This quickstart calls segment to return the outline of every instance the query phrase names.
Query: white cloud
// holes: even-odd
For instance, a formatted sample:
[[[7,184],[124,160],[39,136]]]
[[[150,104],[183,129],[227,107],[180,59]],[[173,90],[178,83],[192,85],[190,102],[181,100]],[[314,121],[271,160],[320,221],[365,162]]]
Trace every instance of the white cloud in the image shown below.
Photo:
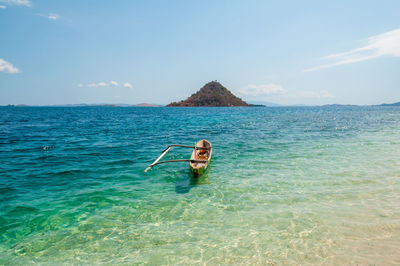
[[[3,4],[8,5],[25,6],[30,6],[32,5],[30,0],[0,0],[0,3],[5,3]]]
[[[314,103],[326,103],[330,99],[335,97],[331,93],[325,90],[302,90],[300,89],[292,90],[284,88],[282,85],[271,83],[259,85],[250,84],[242,88],[237,91],[238,96],[243,97],[247,101],[270,101],[276,103],[285,104]]]
[[[85,86],[84,84],[80,83],[79,82],[78,87],[119,87],[119,85],[120,83],[116,81],[111,81],[107,82],[101,81],[103,82],[91,83],[90,83]],[[122,87],[131,88],[133,88],[132,84],[128,82],[124,82],[126,83],[123,83]]]
[[[282,86],[277,84],[269,83],[270,84],[266,84],[258,85],[250,84],[242,88],[238,91],[238,94],[242,96],[254,96],[269,95],[273,95],[285,93],[286,91]]]
[[[4,5],[0,5],[0,9],[6,9],[6,6]]]
[[[97,87],[105,87],[110,86],[109,83],[103,82],[99,82],[98,84],[97,82]]]
[[[97,83],[90,83],[86,86],[91,87],[107,87],[108,85],[108,83],[104,82],[101,82]]]
[[[395,57],[400,57],[400,29],[396,29],[385,33],[369,37],[366,41],[366,45],[346,52],[334,54],[323,57],[323,59],[329,60],[333,60],[334,62],[327,64],[320,65],[306,70],[304,71],[314,71],[319,69],[328,68],[340,65],[364,61],[377,58],[386,56]]]
[[[59,14],[51,13],[49,14],[36,14],[39,16],[44,17],[51,20],[57,20],[61,17],[60,16]]]
[[[61,17],[60,16],[59,14],[50,14],[46,17],[49,19],[53,20],[57,20]]]
[[[128,88],[133,88],[132,84],[128,82],[125,82],[123,85],[123,87]]]
[[[18,73],[20,72],[19,69],[14,66],[10,63],[6,61],[5,60],[0,58],[0,72],[13,73]]]

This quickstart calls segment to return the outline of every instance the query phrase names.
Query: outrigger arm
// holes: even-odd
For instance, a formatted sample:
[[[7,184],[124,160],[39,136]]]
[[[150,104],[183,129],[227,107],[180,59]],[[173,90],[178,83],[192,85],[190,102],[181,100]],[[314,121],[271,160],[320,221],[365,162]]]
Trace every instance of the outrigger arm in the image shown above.
[[[172,147],[181,147],[188,148],[192,148],[192,149],[196,147],[192,146],[182,145],[176,144],[172,144],[168,146],[163,152],[165,152],[165,151],[170,149]]]
[[[164,163],[173,162],[179,162],[190,161],[193,163],[203,163],[208,162],[205,160],[196,160],[184,159],[174,160],[170,160],[159,162],[159,161],[171,148],[172,147],[179,147],[190,148],[194,149],[196,147],[192,146],[180,145],[176,144],[172,144],[168,146],[157,159],[144,170],[144,172],[146,172],[151,168],[156,165]]]

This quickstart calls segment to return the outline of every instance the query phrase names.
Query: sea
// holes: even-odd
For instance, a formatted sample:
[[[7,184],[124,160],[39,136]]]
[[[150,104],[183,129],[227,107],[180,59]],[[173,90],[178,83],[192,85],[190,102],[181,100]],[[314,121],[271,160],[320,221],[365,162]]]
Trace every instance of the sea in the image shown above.
[[[177,265],[400,265],[400,108],[372,106],[325,106],[321,107],[201,107],[197,108],[83,107],[0,107],[0,265],[39,264]],[[202,138],[212,142],[213,152],[211,163],[206,173],[198,178],[192,176],[187,162],[169,163],[156,166],[145,173],[144,169],[157,158],[169,144],[193,145]],[[192,149],[172,148],[162,160],[189,159]]]

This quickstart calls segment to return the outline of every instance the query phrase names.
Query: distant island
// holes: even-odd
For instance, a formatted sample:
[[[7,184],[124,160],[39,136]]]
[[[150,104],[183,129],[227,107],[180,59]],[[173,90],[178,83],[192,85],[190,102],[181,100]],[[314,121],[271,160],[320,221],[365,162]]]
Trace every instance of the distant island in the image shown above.
[[[250,101],[252,102],[248,102],[250,106],[257,106],[274,107],[281,107],[286,105],[283,105],[271,102],[265,101]]]
[[[55,105],[53,106],[68,107],[161,107],[162,105],[146,103],[132,104],[125,104],[121,103],[111,104],[106,103],[92,104],[88,104],[82,103],[84,104],[75,104],[59,105]]]
[[[134,105],[136,107],[162,107],[162,105],[157,104],[145,103],[142,103]]]
[[[80,104],[67,104],[47,105],[34,105],[20,104],[12,105],[14,104],[5,105],[5,107],[164,107],[162,106],[164,105],[147,103],[131,104],[116,103],[118,104],[105,103],[91,104],[82,103]]]
[[[397,103],[393,103],[389,104],[385,103],[378,106],[400,106],[400,102],[395,102]]]
[[[254,106],[247,103],[233,94],[226,88],[217,81],[212,81],[203,86],[200,90],[193,94],[188,98],[179,102],[173,102],[167,105],[167,107],[197,107],[204,106],[208,107],[241,106]]]
[[[337,104],[313,105],[282,105],[270,102],[260,101],[253,101],[248,103],[235,96],[227,89],[219,83],[215,81],[208,83],[187,99],[183,101],[170,103],[166,107],[199,107],[203,106],[208,107],[240,106],[253,107],[360,107],[364,106],[377,107],[400,107],[400,102],[376,104],[372,105]],[[165,105],[150,103],[129,104],[119,103],[94,103],[90,104],[86,103],[82,103],[78,104],[65,104],[43,105],[15,104],[0,105],[0,107],[165,107]]]

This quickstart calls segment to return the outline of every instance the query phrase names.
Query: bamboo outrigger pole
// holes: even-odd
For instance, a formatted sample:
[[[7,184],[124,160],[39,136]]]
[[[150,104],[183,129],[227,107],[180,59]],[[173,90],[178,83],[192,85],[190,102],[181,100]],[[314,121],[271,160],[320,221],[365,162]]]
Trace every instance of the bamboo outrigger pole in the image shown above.
[[[182,159],[178,159],[176,160],[170,160],[158,162],[153,163],[147,168],[146,168],[145,172],[151,168],[152,167],[156,165],[163,164],[163,163],[176,162],[184,162],[189,161],[193,163],[205,163],[209,161],[205,160],[198,160]]]
[[[171,148],[169,145],[158,158],[150,165],[146,168],[144,172],[146,172],[160,160]]]
[[[194,149],[196,147],[192,146],[180,145],[176,144],[172,144],[168,146],[157,159],[144,170],[144,172],[146,172],[151,168],[156,165],[164,163],[173,162],[180,162],[189,161],[199,163],[203,163],[208,161],[202,160],[196,160],[184,159],[174,160],[170,160],[159,162],[159,161],[171,148],[172,147],[179,147],[190,148]]]

